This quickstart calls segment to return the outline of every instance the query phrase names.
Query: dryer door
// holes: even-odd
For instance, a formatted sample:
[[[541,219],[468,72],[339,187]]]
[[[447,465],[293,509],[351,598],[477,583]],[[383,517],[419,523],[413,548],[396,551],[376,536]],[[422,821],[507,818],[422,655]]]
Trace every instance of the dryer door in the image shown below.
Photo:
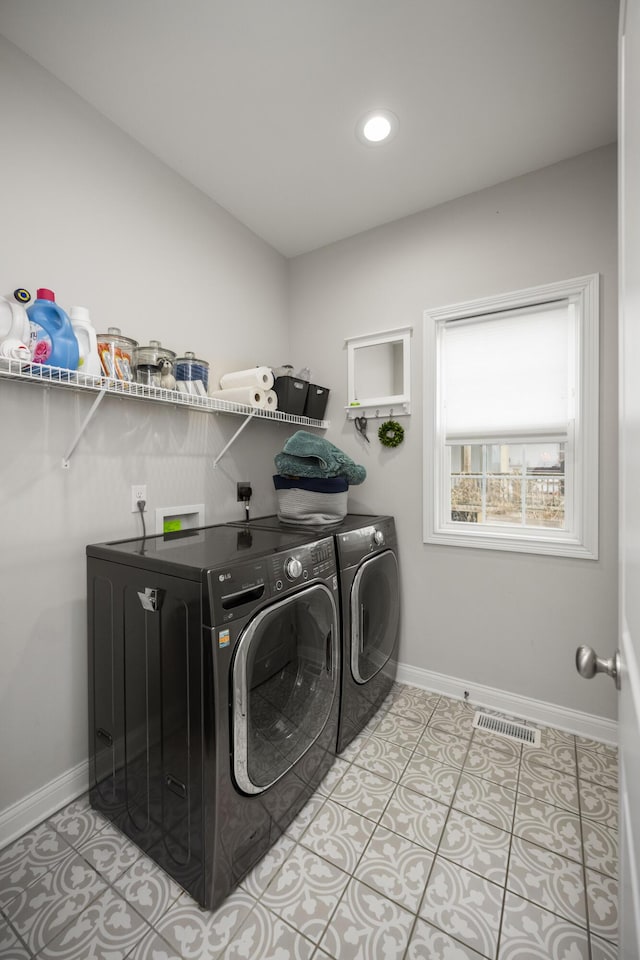
[[[338,631],[336,605],[331,591],[325,585],[316,583],[265,608],[248,623],[238,640],[233,663],[233,768],[237,785],[246,793],[260,793],[278,780],[301,758],[321,733],[327,722],[338,687]]]
[[[350,605],[351,619],[351,671],[356,683],[366,683],[381,670],[390,658],[397,638],[399,619],[399,581],[397,560],[394,551],[384,551],[365,560],[358,569],[353,580]]]

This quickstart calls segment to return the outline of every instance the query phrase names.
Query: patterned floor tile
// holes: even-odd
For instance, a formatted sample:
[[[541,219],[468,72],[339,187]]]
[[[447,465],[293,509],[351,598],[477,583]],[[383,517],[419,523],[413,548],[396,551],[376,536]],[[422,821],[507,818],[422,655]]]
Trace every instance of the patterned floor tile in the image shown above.
[[[341,901],[321,942],[322,947],[338,960],[354,960],[358,958],[381,958],[385,960],[402,960],[414,921],[413,915],[353,878],[349,884]]]
[[[372,733],[360,733],[355,737],[339,755],[339,758],[349,763],[353,762],[358,755],[368,742]]]
[[[317,794],[328,797],[338,782],[351,765],[344,758],[336,757],[330,769],[316,790]]]
[[[424,848],[378,825],[355,872],[357,878],[383,895],[414,913],[418,910],[433,861],[433,855]]]
[[[438,761],[452,766],[463,767],[469,746],[469,739],[467,735],[461,737],[428,725],[415,747],[415,753],[420,753]]]
[[[400,781],[403,786],[423,794],[441,803],[449,805],[453,797],[460,775],[460,768],[441,763],[429,757],[416,753],[408,764]]]
[[[31,884],[74,851],[72,847],[48,824],[44,823],[0,851],[0,907],[5,907]]]
[[[575,747],[563,740],[549,740],[546,744],[539,747],[523,747],[522,760],[522,767],[526,768],[530,764],[546,766],[571,776],[575,778],[577,776],[576,755]]]
[[[516,790],[518,782],[518,775],[520,763],[520,753],[513,754],[503,752],[497,749],[473,742],[465,761],[464,768],[465,773],[496,783],[507,789]]]
[[[428,883],[420,910],[420,916],[486,957],[495,958],[504,891],[502,887],[489,881],[455,864],[437,857]]]
[[[387,708],[389,712],[395,713],[426,725],[430,718],[440,699],[438,695],[431,695],[421,692],[412,692],[407,687],[406,691],[391,698],[390,703]]]
[[[299,842],[304,846],[348,873],[352,874],[375,828],[375,823],[342,805],[335,802],[330,798],[325,804],[306,830]]]
[[[579,736],[575,736],[576,746],[582,750],[599,753],[607,756],[615,766],[618,762],[618,748],[614,745]]]
[[[288,834],[283,834],[262,859],[242,881],[241,887],[258,900],[273,877],[295,846],[295,842]]]
[[[134,948],[133,952],[127,956],[127,960],[182,960],[176,950],[164,940],[155,930],[151,929]]]
[[[591,936],[591,960],[618,960],[618,948],[616,944],[602,939],[596,936]]]
[[[470,736],[473,728],[474,709],[470,705],[466,705],[459,701],[452,701],[441,698],[430,719],[429,726],[457,735],[465,735]]]
[[[582,823],[585,866],[612,877],[618,877],[618,836],[617,831],[613,831],[606,827],[594,822],[583,819]]]
[[[569,748],[575,748],[577,738],[575,735],[563,730],[557,728],[545,727],[540,727],[541,737],[541,745],[544,747],[551,743],[563,743]]]
[[[518,788],[519,792],[575,813],[579,813],[577,778],[552,768],[536,762],[534,757],[522,762]]]
[[[152,925],[165,914],[182,893],[181,887],[176,883],[157,865],[150,859],[143,855],[115,882],[114,887],[123,898],[129,903]]]
[[[326,800],[324,796],[315,793],[307,802],[300,812],[287,828],[285,835],[296,841],[300,838],[306,829]]]
[[[452,810],[449,816],[438,851],[440,855],[497,884],[504,884],[507,871],[507,864],[510,842],[509,834],[496,827],[462,813]]]
[[[349,880],[349,876],[338,868],[303,847],[298,846],[288,858],[273,879],[261,899],[262,905],[272,911],[302,934],[317,943],[322,936],[325,928]]]
[[[507,893],[505,899],[504,914],[501,931],[499,960],[557,960],[589,960],[589,950],[586,931],[582,928],[567,921],[511,893]]]
[[[481,955],[475,951],[452,938],[425,921],[418,918],[412,934],[406,956],[406,960],[482,960]]]
[[[257,902],[242,890],[236,890],[213,912],[199,908],[190,898],[181,898],[177,902],[156,925],[156,930],[184,960],[217,960],[221,955]]]
[[[150,928],[134,910],[112,890],[108,889],[77,917],[53,940],[38,955],[38,960],[112,960],[113,958],[126,956],[141,939],[148,934]]]
[[[583,870],[581,865],[543,848],[514,837],[512,842],[507,883],[508,889],[523,898],[527,899],[575,924],[586,927],[586,906]]]
[[[598,784],[590,783],[586,781],[579,781],[580,803],[581,816],[596,821],[614,830],[618,830],[618,791]]]
[[[353,760],[354,764],[382,777],[395,782],[399,781],[406,767],[412,756],[412,748],[402,747],[397,745],[390,741],[378,738],[374,735],[368,738]]]
[[[32,955],[9,924],[0,916],[0,957],[4,960],[30,960]]]
[[[582,861],[582,845],[579,819],[576,815],[533,798],[519,794],[517,801],[513,833],[521,838],[544,847],[576,861]]]
[[[590,928],[591,932],[605,939],[617,942],[618,934],[618,882],[613,878],[604,876],[591,870],[586,870],[587,899]]]
[[[357,765],[352,765],[340,780],[332,792],[331,799],[368,818],[377,822],[381,816],[395,787],[395,783],[368,771]]]
[[[497,736],[494,732],[476,728],[473,732],[472,739],[472,747],[489,748],[498,752],[507,754],[513,758],[519,760],[523,751],[523,746],[519,743],[511,740],[505,737]]]
[[[88,795],[72,802],[51,817],[45,822],[51,826],[70,844],[77,850],[83,842],[94,836],[107,826],[109,822],[104,816],[90,806]]]
[[[492,782],[467,775],[463,772],[457,787],[453,803],[455,809],[478,819],[485,821],[510,832],[512,825],[516,799],[516,793],[506,789]]]
[[[606,753],[601,751],[585,750],[579,747],[577,751],[579,778],[614,790],[618,790],[618,768],[617,759],[613,753]]]
[[[31,951],[35,954],[51,941],[96,898],[105,892],[106,884],[91,866],[74,850],[68,856],[11,902],[6,910],[9,920]]]
[[[239,931],[224,952],[224,960],[247,960],[251,958],[257,960],[311,960],[316,945],[304,937],[261,904],[257,904],[248,916]]]
[[[113,826],[108,825],[96,836],[86,841],[79,846],[79,851],[86,860],[109,882],[114,882],[142,855],[142,851],[123,834]]]
[[[398,785],[380,821],[381,825],[413,842],[426,847],[431,850],[435,850],[442,834],[448,808],[416,792]]]
[[[382,718],[375,730],[375,736],[382,739],[389,740],[399,746],[412,747],[418,742],[425,728],[425,724],[416,720],[404,718],[394,713],[387,712]]]

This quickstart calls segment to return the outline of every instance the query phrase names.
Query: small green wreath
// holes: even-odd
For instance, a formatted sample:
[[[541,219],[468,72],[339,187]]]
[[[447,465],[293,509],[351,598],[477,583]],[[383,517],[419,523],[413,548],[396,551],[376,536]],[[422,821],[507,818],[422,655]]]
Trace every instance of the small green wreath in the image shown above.
[[[378,430],[378,438],[383,446],[393,448],[398,446],[404,440],[404,428],[396,421],[390,420],[383,423]]]

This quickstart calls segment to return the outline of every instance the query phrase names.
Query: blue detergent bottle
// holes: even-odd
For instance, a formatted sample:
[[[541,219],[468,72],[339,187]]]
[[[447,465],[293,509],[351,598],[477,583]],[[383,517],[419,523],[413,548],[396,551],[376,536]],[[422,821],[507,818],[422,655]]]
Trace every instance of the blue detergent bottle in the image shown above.
[[[79,361],[79,346],[69,317],[55,301],[55,294],[47,288],[38,288],[36,301],[26,310],[32,327],[32,354],[34,363],[41,363],[49,366],[72,370],[77,370]]]

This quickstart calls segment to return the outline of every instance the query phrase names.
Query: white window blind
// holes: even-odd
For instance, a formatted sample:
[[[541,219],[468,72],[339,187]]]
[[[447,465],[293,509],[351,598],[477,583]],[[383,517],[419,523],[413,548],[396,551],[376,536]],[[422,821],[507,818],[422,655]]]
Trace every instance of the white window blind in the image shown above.
[[[544,304],[502,313],[450,321],[443,326],[441,346],[441,363],[444,434],[446,444],[518,437],[522,439],[540,437],[566,438],[573,413],[575,337],[574,307],[570,298],[556,303]]]

